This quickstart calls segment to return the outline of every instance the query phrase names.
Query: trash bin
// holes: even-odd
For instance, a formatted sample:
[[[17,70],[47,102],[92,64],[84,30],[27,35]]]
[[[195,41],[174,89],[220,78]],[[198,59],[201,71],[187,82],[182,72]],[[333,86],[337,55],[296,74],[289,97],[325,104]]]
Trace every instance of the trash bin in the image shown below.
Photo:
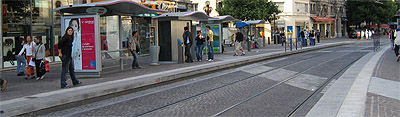
[[[159,51],[160,47],[155,45],[151,45],[153,46],[150,46],[150,51],[151,61],[150,65],[159,65]]]

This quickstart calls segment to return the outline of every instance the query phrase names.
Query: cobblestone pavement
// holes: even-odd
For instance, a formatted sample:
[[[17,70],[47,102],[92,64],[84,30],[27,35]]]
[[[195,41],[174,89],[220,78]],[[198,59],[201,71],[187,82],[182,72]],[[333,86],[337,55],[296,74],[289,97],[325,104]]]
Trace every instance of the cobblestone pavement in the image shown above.
[[[354,61],[372,51],[369,47],[373,44],[369,42],[337,47],[314,51],[261,62],[208,74],[192,78],[188,80],[176,82],[126,95],[76,107],[67,109],[61,111],[50,113],[45,116],[212,116],[220,112],[222,116],[285,116],[307,97],[326,80],[333,77],[339,72]],[[229,53],[220,56],[233,56]]]
[[[371,80],[368,92],[365,111],[365,116],[369,117],[373,117],[382,116],[389,117],[400,116],[400,63],[396,62],[396,58],[394,54],[393,50],[389,49],[384,54],[379,61],[377,66],[374,71],[374,76]]]
[[[46,77],[42,80],[37,81],[29,79],[25,81],[24,76],[16,76],[15,71],[4,71],[0,72],[0,77],[7,80],[8,84],[7,91],[1,93],[0,100],[3,101],[32,95],[42,93],[53,91],[60,90],[60,76],[61,66],[58,64],[51,66],[51,72],[46,73]],[[206,64],[209,62],[196,62],[188,64],[162,64],[158,66],[149,66],[150,61],[149,56],[143,56],[139,58],[139,62],[142,66],[142,69],[134,70],[131,69],[119,70],[118,61],[113,61],[105,63],[101,78],[80,78],[81,81],[83,81],[83,85],[87,85],[96,84],[104,82],[117,80],[137,76],[160,72],[169,70],[174,69],[187,67],[204,64]],[[223,54],[215,54],[216,61],[221,61],[256,55],[271,52],[275,52],[284,50],[283,46],[271,44],[259,49],[254,49],[250,52],[246,52],[246,56],[242,56],[234,57],[232,56],[234,52],[232,47],[228,47],[225,49],[228,51]],[[322,43],[329,43],[341,41],[354,41],[354,39],[338,38],[336,39],[330,39],[322,40],[321,44]],[[129,59],[124,61],[125,63],[125,68],[130,68],[130,62],[133,60]],[[360,43],[365,41],[359,40]],[[69,79],[69,84],[71,84]],[[205,59],[205,57],[202,58]]]

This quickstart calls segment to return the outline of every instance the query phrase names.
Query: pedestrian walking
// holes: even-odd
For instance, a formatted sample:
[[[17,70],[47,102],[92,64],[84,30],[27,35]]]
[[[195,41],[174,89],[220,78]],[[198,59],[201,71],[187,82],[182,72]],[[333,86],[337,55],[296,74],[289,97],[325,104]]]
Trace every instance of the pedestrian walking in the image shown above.
[[[320,44],[320,38],[321,34],[320,30],[317,30],[316,35],[318,44],[319,42]]]
[[[394,39],[395,41],[394,33],[393,29],[389,29],[389,37],[391,41],[391,47],[393,51],[394,49]]]
[[[242,43],[244,39],[244,35],[243,34],[240,30],[240,28],[237,28],[236,36],[235,41],[235,54],[232,56],[238,56],[238,54],[239,50],[242,51],[241,57],[242,56],[246,55],[245,54],[244,49],[242,47]]]
[[[30,76],[31,79],[35,78],[34,75],[34,69],[32,65],[34,65],[34,63],[30,63],[34,61],[32,61],[33,51],[33,47],[35,43],[32,40],[30,36],[27,36],[27,37],[22,49],[20,51],[18,55],[19,57],[23,56],[24,52],[25,54],[25,58],[27,59],[25,59],[28,66],[27,66],[26,71],[26,75],[25,79],[27,80]]]
[[[305,48],[306,44],[304,44],[305,40],[305,33],[306,29],[305,29],[300,32],[300,36],[303,48],[304,46]]]
[[[0,78],[1,91],[5,91],[7,86],[7,81],[3,79]]]
[[[185,58],[186,58],[185,62],[187,63],[191,63],[193,62],[191,54],[191,49],[193,41],[191,32],[190,32],[188,27],[184,27],[184,32],[182,36],[184,40],[185,52]]]
[[[66,81],[67,80],[66,75],[66,74],[69,70],[69,72],[73,85],[75,86],[80,84],[83,82],[81,82],[77,79],[75,75],[74,68],[73,60],[71,56],[72,46],[72,44],[74,40],[74,31],[72,27],[68,27],[65,34],[64,35],[60,41],[58,45],[58,50],[60,54],[59,54],[62,61],[62,65],[61,80],[61,88],[69,88],[69,87]]]
[[[33,60],[35,61],[36,73],[36,80],[40,80],[44,78],[45,76],[46,71],[44,69],[45,53],[45,49],[46,51],[44,44],[42,43],[42,39],[39,37],[35,37],[34,39],[36,44],[33,49],[34,49]]]
[[[399,49],[400,51],[400,33],[398,32],[400,29],[397,29],[396,31],[396,35],[395,33],[396,37],[394,41],[395,45],[394,44],[395,47],[394,48],[395,54],[397,58],[397,62],[399,62],[400,60]]]
[[[206,26],[206,30],[208,31],[207,42],[208,40],[208,46],[207,44],[208,50],[208,57],[207,61],[211,61],[209,62],[213,61],[214,57],[213,48],[213,32],[210,28],[210,26]]]
[[[327,29],[326,31],[325,35],[326,33],[326,38],[329,38],[329,31]]]
[[[196,51],[197,61],[201,62],[202,60],[202,52],[204,48],[204,44],[205,40],[204,36],[202,36],[202,32],[200,31],[198,31],[197,34],[196,39],[195,37],[196,43]]]
[[[315,46],[315,34],[314,30],[312,30],[309,35],[310,42],[310,46]]]
[[[129,49],[133,57],[132,65],[132,69],[139,69],[141,68],[138,63],[138,58],[137,54],[139,50],[139,41],[140,37],[137,32],[138,31],[133,31],[132,33],[132,37],[130,38],[128,43]]]
[[[15,43],[15,58],[17,61],[17,76],[21,76],[25,75],[24,69],[26,65],[25,53],[24,53],[20,55],[19,54],[23,48],[24,42],[23,38],[18,38]]]

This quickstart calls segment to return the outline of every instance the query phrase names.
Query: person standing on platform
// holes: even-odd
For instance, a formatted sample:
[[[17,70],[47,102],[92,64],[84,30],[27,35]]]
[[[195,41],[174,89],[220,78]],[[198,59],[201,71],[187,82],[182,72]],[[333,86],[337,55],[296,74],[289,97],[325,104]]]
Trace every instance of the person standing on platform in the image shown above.
[[[66,81],[67,80],[66,75],[66,74],[69,70],[69,72],[73,85],[75,86],[81,84],[82,82],[77,79],[75,75],[74,66],[73,61],[71,55],[72,48],[72,44],[74,40],[74,31],[72,27],[68,27],[65,34],[64,35],[60,41],[58,45],[59,57],[61,58],[62,62],[61,82],[61,88],[69,88],[69,87]]]
[[[310,42],[310,46],[315,46],[315,35],[314,30],[312,30],[309,35]]]
[[[285,34],[284,29],[282,29],[279,35],[280,35],[282,43],[281,42],[281,46],[285,45],[283,44],[286,43],[286,38]]]
[[[191,49],[193,41],[191,32],[190,32],[188,27],[184,27],[184,31],[183,36],[182,36],[184,40],[185,52],[186,59],[185,62],[187,63],[191,63],[193,62],[191,54]]]
[[[195,37],[196,43],[196,51],[197,61],[200,62],[202,61],[202,52],[204,48],[204,45],[205,39],[202,35],[202,33],[203,32],[199,31],[197,33],[196,39]]]
[[[141,46],[139,46],[139,41],[138,41],[140,37],[139,36],[137,32],[138,31],[133,31],[132,34],[132,38],[130,38],[128,43],[129,49],[129,50],[131,53],[133,57],[132,65],[132,69],[139,69],[141,68],[138,63],[138,58],[137,54],[139,50],[137,49]]]
[[[304,48],[306,46],[304,42],[305,42],[305,32],[306,30],[305,29],[301,31],[300,34],[301,42],[303,43],[301,43]]]
[[[319,42],[320,44],[320,38],[321,34],[320,30],[317,30],[316,35],[318,44]]]
[[[212,62],[214,58],[213,47],[213,32],[210,28],[210,26],[206,26],[206,30],[208,31],[208,37],[207,35],[208,41],[208,46],[207,44],[208,50],[208,57],[207,61],[211,62],[211,60]]]

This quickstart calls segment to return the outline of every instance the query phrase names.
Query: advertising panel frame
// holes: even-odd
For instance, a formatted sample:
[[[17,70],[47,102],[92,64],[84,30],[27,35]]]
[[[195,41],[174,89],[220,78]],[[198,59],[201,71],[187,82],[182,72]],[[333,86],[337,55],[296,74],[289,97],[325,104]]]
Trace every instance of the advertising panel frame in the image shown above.
[[[95,58],[95,69],[86,70],[84,69],[75,69],[76,74],[79,75],[83,75],[88,76],[89,74],[93,76],[100,76],[100,72],[102,71],[101,50],[100,33],[100,16],[98,15],[76,15],[72,16],[62,16],[61,19],[61,35],[64,35],[67,27],[65,21],[65,20],[70,19],[76,18],[80,20],[80,19],[85,18],[93,18],[94,24],[94,40],[95,48],[94,46]],[[82,28],[82,26],[80,25],[81,27],[79,28]],[[93,64],[91,63],[90,63],[91,65]],[[84,73],[89,73],[87,74]],[[97,73],[95,74],[92,73]],[[81,39],[80,37],[79,39]],[[75,39],[74,40],[75,42]]]
[[[213,45],[219,44],[217,45],[219,46],[213,46],[214,52],[215,53],[222,53],[222,45],[221,43],[223,40],[222,25],[220,24],[206,24],[201,26],[202,27],[201,30],[203,32],[203,36],[205,36],[206,37],[208,33],[208,31],[206,31],[206,26],[210,26],[212,31],[214,29],[213,26],[218,26],[218,32],[214,31],[216,30],[213,31],[214,36],[214,40],[217,33],[219,35],[219,39],[218,42],[214,41],[213,40]],[[206,45],[203,51],[203,52],[207,52],[208,50],[206,49],[208,49]]]

